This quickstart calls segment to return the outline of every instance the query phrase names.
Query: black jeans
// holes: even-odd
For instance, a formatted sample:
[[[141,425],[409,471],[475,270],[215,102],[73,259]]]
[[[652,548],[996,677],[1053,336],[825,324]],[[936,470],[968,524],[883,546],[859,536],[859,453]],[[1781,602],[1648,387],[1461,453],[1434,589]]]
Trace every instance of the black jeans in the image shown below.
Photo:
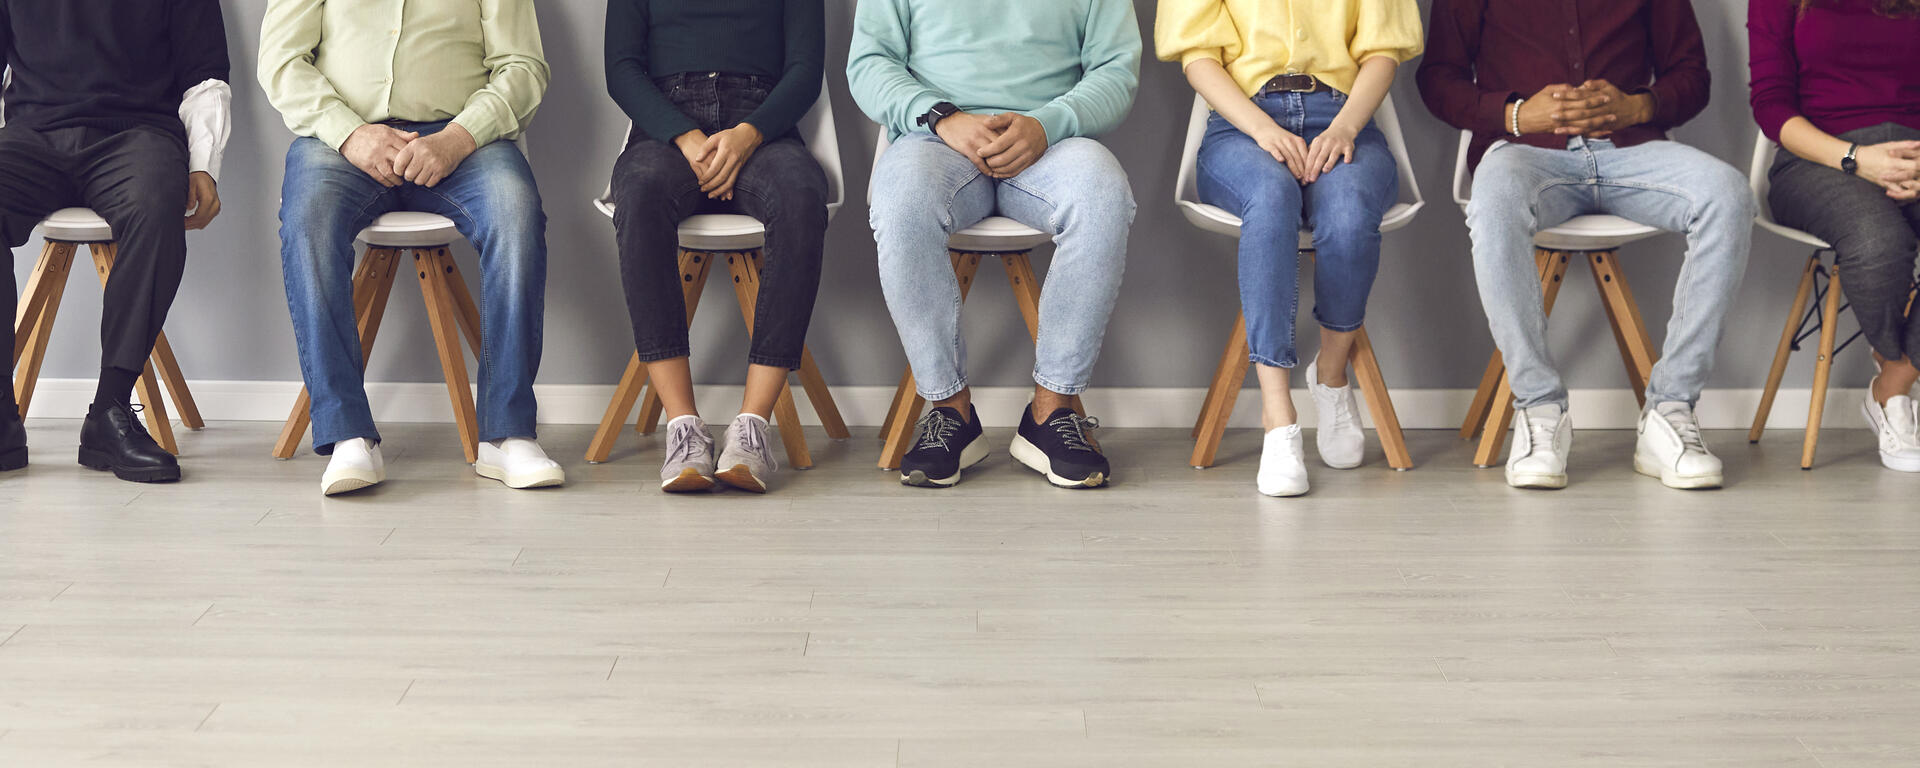
[[[1768,200],[1779,223],[1815,235],[1834,247],[1843,289],[1867,341],[1884,358],[1920,361],[1920,312],[1909,314],[1907,304],[1914,283],[1916,255],[1920,255],[1920,202],[1900,203],[1887,197],[1883,187],[1782,151],[1770,172],[1772,187]],[[1920,130],[1890,123],[1840,134],[1840,138],[1863,145],[1920,138]]]
[[[188,154],[181,139],[159,128],[141,127],[117,132],[84,127],[37,131],[17,124],[0,128],[0,233],[9,247],[21,247],[44,216],[64,207],[89,206],[111,225],[119,252],[104,292],[101,326],[102,367],[142,371],[182,280],[186,256],[184,221],[187,202]],[[0,316],[15,319],[18,299],[12,268],[0,270]],[[11,362],[14,336],[9,331],[0,345]],[[4,400],[11,403],[12,392],[9,375]]]
[[[646,362],[688,356],[690,350],[684,300],[679,277],[677,227],[688,216],[706,213],[735,213],[750,216],[765,224],[766,238],[749,360],[752,364],[798,369],[821,274],[827,216],[828,185],[825,174],[796,133],[768,138],[741,167],[731,202],[708,200],[684,154],[673,144],[649,138],[636,128],[615,168],[612,187],[623,283],[639,357]],[[765,100],[773,83],[763,77],[696,73],[660,78],[657,82],[673,103],[709,134],[738,125]]]

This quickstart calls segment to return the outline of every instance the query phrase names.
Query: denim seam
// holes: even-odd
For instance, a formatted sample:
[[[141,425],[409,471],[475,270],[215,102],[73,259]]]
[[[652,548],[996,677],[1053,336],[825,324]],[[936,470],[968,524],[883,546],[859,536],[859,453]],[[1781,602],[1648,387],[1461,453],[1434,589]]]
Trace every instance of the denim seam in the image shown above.
[[[950,399],[968,387],[964,373],[956,384],[944,390],[932,392],[918,391],[921,398],[930,402],[935,402]],[[916,391],[919,388],[916,383]]]
[[[1054,393],[1071,396],[1080,394],[1087,390],[1087,385],[1061,385],[1041,375],[1036,368],[1033,378],[1036,384]]]
[[[1032,189],[1020,183],[1017,177],[1001,182],[1036,199],[1048,207],[1049,213],[1047,221],[1049,232],[1057,236],[1062,233],[1059,221],[1059,206],[1047,197]]]

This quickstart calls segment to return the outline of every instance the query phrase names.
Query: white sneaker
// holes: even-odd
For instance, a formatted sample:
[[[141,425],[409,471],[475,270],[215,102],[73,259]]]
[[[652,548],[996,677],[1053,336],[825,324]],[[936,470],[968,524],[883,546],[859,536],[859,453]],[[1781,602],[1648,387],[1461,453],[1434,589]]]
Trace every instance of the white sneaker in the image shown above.
[[[770,446],[769,423],[758,415],[743,413],[736,417],[725,433],[723,441],[725,445],[718,460],[716,478],[730,487],[754,493],[767,492],[766,478],[778,470],[778,462]]]
[[[1699,489],[1720,488],[1723,483],[1723,464],[1704,445],[1699,426],[1692,407],[1685,403],[1669,402],[1658,404],[1646,411],[1640,420],[1634,458],[1635,471],[1659,479],[1667,487],[1679,489]]]
[[[1309,490],[1308,474],[1304,459],[1303,436],[1299,426],[1295,424],[1267,431],[1257,478],[1257,486],[1260,493],[1268,496],[1287,497],[1305,495]]]
[[[548,458],[536,441],[525,438],[511,438],[499,441],[480,443],[477,460],[474,467],[479,476],[500,481],[511,488],[520,489],[559,486],[565,482],[564,470],[558,463]]]
[[[382,483],[385,479],[384,459],[379,445],[361,437],[335,442],[330,460],[321,480],[322,495],[329,496],[355,491]]]
[[[1572,442],[1572,424],[1570,416],[1560,405],[1541,405],[1526,409],[1517,415],[1514,426],[1513,444],[1505,472],[1507,483],[1515,488],[1560,489],[1567,485],[1567,464]]]
[[[1337,388],[1326,386],[1319,382],[1317,360],[1308,366],[1306,373],[1318,413],[1318,422],[1316,432],[1316,446],[1321,459],[1329,468],[1348,469],[1360,466],[1364,456],[1365,439],[1358,413],[1354,388],[1351,384]]]
[[[1870,426],[1878,435],[1881,461],[1886,468],[1903,472],[1920,472],[1920,408],[1912,398],[1906,395],[1898,395],[1891,397],[1883,409],[1870,394],[1863,403],[1862,410]]]

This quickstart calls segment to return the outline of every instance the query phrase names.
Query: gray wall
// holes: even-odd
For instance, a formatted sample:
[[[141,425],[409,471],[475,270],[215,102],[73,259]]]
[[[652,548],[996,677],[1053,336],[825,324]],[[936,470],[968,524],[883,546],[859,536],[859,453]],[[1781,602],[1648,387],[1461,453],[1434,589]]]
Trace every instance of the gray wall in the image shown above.
[[[550,218],[550,274],[543,384],[612,384],[631,349],[609,223],[587,204],[604,186],[626,119],[605,94],[601,60],[602,0],[539,0],[541,22],[555,80],[529,141]],[[1191,95],[1176,65],[1149,61],[1134,114],[1108,141],[1130,171],[1140,207],[1126,283],[1095,381],[1097,386],[1204,387],[1236,310],[1232,242],[1192,229],[1172,207],[1171,191]],[[183,368],[193,379],[292,380],[300,377],[280,281],[275,203],[289,134],[253,83],[261,0],[225,0],[235,71],[236,124],[221,186],[226,211],[209,232],[193,234],[191,267],[168,327]],[[1395,89],[1420,183],[1430,205],[1410,227],[1389,236],[1369,324],[1390,382],[1400,388],[1471,388],[1492,349],[1474,289],[1462,216],[1448,194],[1456,136],[1421,106],[1408,68]],[[893,385],[905,362],[880,298],[863,196],[875,130],[848,98],[842,72],[855,0],[827,0],[831,81],[852,200],[831,227],[827,268],[811,340],[827,379],[841,385]],[[1805,252],[1772,235],[1760,233],[1712,387],[1760,387]],[[1744,1],[1695,0],[1716,77],[1712,106],[1677,136],[1745,169],[1755,132],[1746,104]],[[1026,385],[1032,354],[1003,280],[991,272],[970,303],[967,321],[975,384]],[[1575,274],[1554,318],[1556,349],[1574,387],[1625,387],[1624,375],[1588,275]],[[439,373],[415,287],[398,288],[370,372],[372,381],[436,381]],[[736,383],[744,367],[745,335],[724,279],[716,280],[695,330],[696,376],[705,383]],[[74,276],[45,375],[91,378],[96,367],[98,288],[86,275]],[[1684,243],[1669,235],[1629,247],[1622,255],[1656,340],[1660,340]],[[1836,386],[1862,386],[1869,372],[1864,352],[1843,358]],[[25,283],[38,243],[16,251],[15,274]],[[1812,363],[1804,356],[1786,380],[1789,387],[1806,387]],[[1135,0],[1150,47],[1154,2]],[[473,254],[461,256],[473,276]]]

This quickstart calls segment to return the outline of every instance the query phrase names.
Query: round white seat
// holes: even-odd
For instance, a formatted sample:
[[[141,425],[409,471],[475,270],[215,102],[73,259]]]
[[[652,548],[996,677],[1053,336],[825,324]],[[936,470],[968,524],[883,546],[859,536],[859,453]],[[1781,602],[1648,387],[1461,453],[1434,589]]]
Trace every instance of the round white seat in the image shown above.
[[[441,215],[421,212],[402,211],[388,213],[380,216],[357,236],[360,241],[372,246],[395,248],[424,248],[446,245],[461,237],[453,221]]]
[[[1190,223],[1203,230],[1236,238],[1240,236],[1243,219],[1219,207],[1182,199],[1178,204],[1182,212]],[[1380,229],[1382,233],[1393,231],[1406,226],[1420,209],[1420,204],[1402,202],[1392,205],[1383,217]],[[1311,249],[1313,244],[1312,232],[1303,220],[1299,238],[1299,249]]]
[[[949,249],[968,252],[995,253],[1014,253],[1027,252],[1052,241],[1052,236],[1006,217],[992,216],[969,228],[953,234],[949,242]]]
[[[697,214],[682,221],[676,233],[680,248],[691,251],[717,253],[757,250],[765,245],[765,226],[753,217],[740,214]],[[610,192],[594,202],[595,207],[610,219],[614,217],[617,207],[611,200]],[[827,207],[830,222],[841,206],[841,202],[830,202]]]
[[[1780,147],[1761,135],[1757,139],[1750,167],[1749,182],[1758,206],[1756,223],[1764,230],[1822,251],[1832,250],[1832,246],[1820,238],[1809,233],[1780,224],[1774,218],[1770,204],[1770,170]]]
[[[1576,217],[1560,225],[1538,232],[1535,236],[1535,245],[1540,248],[1565,251],[1600,251],[1617,249],[1622,245],[1659,234],[1661,230],[1612,215],[1588,215]]]
[[[62,242],[86,243],[109,242],[114,239],[111,228],[106,221],[89,208],[75,207],[58,210],[44,219],[41,226],[45,239]]]

